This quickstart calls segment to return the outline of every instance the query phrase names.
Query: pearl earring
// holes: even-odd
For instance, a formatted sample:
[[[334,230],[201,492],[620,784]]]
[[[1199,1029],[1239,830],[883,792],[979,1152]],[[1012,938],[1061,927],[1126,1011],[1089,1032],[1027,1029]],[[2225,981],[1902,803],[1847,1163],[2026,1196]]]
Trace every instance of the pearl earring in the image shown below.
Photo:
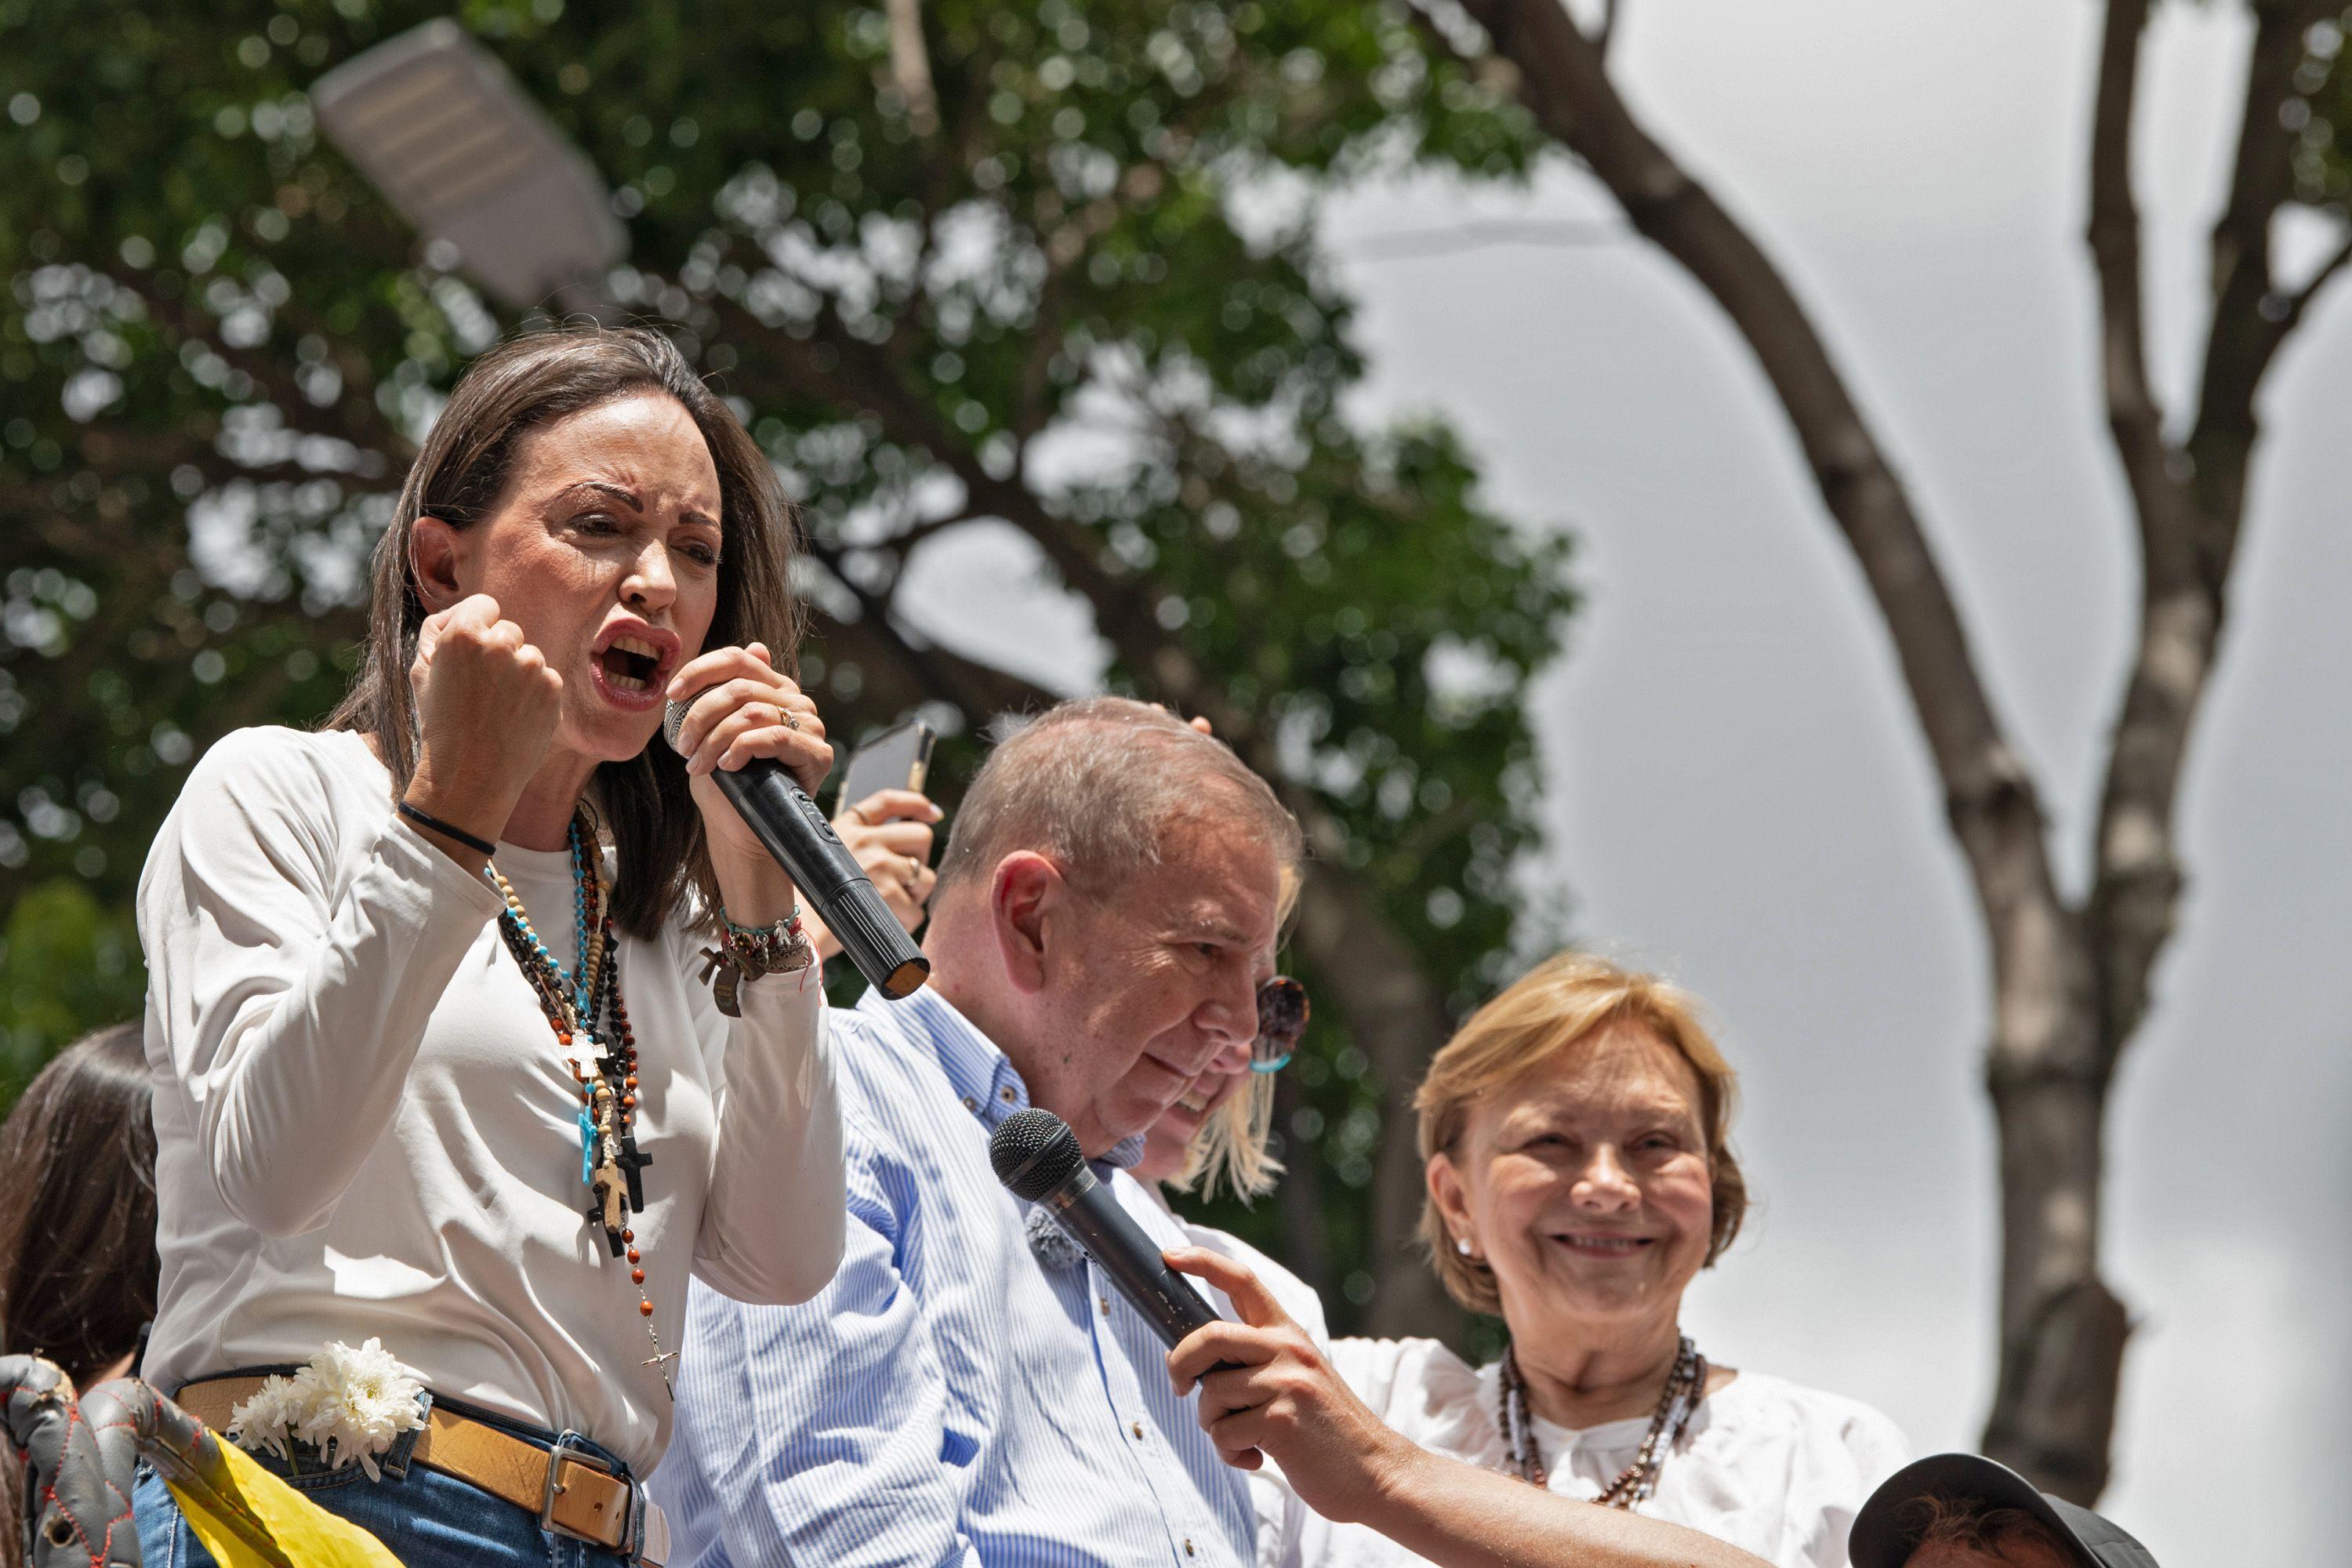
[[[1458,1237],[1454,1240],[1457,1253],[1465,1258],[1473,1256],[1473,1246],[1467,1238]]]

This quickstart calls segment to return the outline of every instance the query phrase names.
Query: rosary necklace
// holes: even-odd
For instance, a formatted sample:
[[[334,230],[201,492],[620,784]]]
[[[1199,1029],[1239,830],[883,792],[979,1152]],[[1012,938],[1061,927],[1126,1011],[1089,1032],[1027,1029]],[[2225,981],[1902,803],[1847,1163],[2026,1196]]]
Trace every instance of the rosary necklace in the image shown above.
[[[641,1170],[654,1161],[637,1148],[634,1127],[639,1081],[636,1047],[619,984],[618,948],[598,858],[596,834],[576,815],[570,827],[578,952],[570,973],[555,960],[532,927],[518,893],[492,862],[485,872],[506,903],[499,922],[506,944],[530,984],[581,1094],[582,1180],[592,1196],[584,1211],[587,1223],[601,1227],[612,1256],[625,1258],[639,1298],[639,1312],[655,1353],[645,1364],[655,1367],[674,1399],[667,1365],[677,1353],[664,1351],[653,1323],[654,1307],[645,1289],[646,1276],[630,1216],[645,1210]]]
[[[1683,1335],[1661,1399],[1633,1463],[1622,1471],[1593,1500],[1601,1505],[1628,1510],[1653,1495],[1666,1455],[1682,1436],[1704,1395],[1710,1368],[1688,1337]],[[1499,1422],[1509,1470],[1535,1486],[1548,1489],[1549,1477],[1538,1454],[1528,1407],[1526,1382],[1517,1365],[1515,1348],[1507,1348],[1501,1365]]]

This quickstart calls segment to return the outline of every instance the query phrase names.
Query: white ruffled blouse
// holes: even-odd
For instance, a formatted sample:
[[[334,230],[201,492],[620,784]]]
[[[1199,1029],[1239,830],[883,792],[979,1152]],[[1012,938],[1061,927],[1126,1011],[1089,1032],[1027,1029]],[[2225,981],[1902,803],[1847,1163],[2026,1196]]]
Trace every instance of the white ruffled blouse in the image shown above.
[[[1702,1531],[1785,1568],[1847,1568],[1847,1536],[1854,1516],[1874,1488],[1910,1458],[1907,1442],[1890,1419],[1860,1402],[1745,1370],[1705,1399],[1660,1470],[1657,1489],[1636,1511]],[[1507,1455],[1498,1425],[1499,1365],[1474,1369],[1436,1341],[1341,1339],[1331,1343],[1333,1364],[1349,1384],[1389,1424],[1426,1448],[1487,1468],[1505,1468]],[[1591,1500],[1635,1458],[1650,1421],[1643,1416],[1572,1431],[1536,1418],[1532,1423],[1551,1491]],[[1307,1561],[1325,1568],[1400,1568],[1423,1561],[1361,1525],[1331,1525]]]

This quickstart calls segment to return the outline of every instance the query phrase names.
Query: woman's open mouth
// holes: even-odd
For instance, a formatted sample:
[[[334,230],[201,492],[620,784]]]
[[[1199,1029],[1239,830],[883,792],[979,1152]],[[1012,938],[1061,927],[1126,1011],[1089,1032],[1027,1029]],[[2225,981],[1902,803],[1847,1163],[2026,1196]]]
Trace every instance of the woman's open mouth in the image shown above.
[[[630,710],[650,710],[661,704],[665,680],[679,649],[675,637],[641,624],[635,627],[624,627],[610,633],[592,653],[591,665],[594,681],[606,699],[615,705]]]
[[[650,689],[660,664],[660,654],[641,637],[623,637],[614,640],[599,658],[608,681],[620,690],[639,691]]]

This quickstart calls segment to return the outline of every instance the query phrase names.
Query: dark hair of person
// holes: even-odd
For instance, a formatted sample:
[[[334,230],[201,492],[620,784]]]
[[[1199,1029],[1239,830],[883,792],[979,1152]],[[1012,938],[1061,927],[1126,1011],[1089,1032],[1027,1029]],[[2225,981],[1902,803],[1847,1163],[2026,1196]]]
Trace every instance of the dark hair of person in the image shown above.
[[[152,1089],[139,1024],[122,1024],[90,1034],[67,1047],[31,1081],[0,1131],[0,1352],[38,1354],[58,1363],[83,1387],[95,1374],[137,1349],[142,1330],[153,1318],[159,1289]]]
[[[70,1045],[37,1075],[0,1127],[0,1354],[38,1354],[60,1365],[81,1389],[141,1346],[142,1331],[153,1317],[159,1291],[152,1087],[139,1025],[126,1023],[91,1033]],[[0,1563],[15,1568],[23,1563],[21,1475],[11,1451],[0,1462]]]
[[[1930,1544],[1940,1544],[2004,1558],[2010,1546],[2029,1542],[2040,1544],[2069,1562],[2078,1562],[2081,1554],[2059,1536],[2044,1521],[2021,1509],[1996,1505],[1990,1500],[1975,1495],[1931,1492],[1906,1500],[1895,1515],[1911,1540],[1913,1552]]]
[[[525,333],[483,354],[462,374],[412,466],[373,559],[368,637],[358,678],[325,727],[372,734],[392,775],[394,797],[404,792],[415,767],[414,700],[408,676],[425,612],[416,590],[411,542],[417,519],[431,515],[461,531],[482,523],[505,500],[520,445],[536,429],[623,397],[652,391],[682,405],[706,441],[720,484],[722,536],[717,605],[705,646],[718,648],[761,640],[785,672],[794,671],[803,618],[789,582],[795,514],[767,457],[726,404],[706,386],[667,337],[649,328],[570,328]],[[641,938],[655,934],[691,889],[701,894],[704,919],[719,907],[699,814],[692,802],[682,759],[658,739],[634,759],[600,764],[591,792],[619,859],[612,906],[615,923]]]

